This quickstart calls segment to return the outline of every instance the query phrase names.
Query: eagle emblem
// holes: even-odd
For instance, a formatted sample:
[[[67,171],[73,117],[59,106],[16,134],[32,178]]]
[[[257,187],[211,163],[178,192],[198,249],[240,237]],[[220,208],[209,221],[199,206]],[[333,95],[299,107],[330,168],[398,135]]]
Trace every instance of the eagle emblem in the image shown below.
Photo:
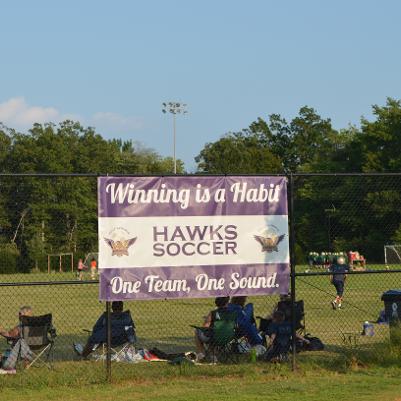
[[[257,235],[254,235],[254,239],[261,244],[262,248],[261,251],[270,253],[274,251],[278,253],[278,244],[284,239],[285,235],[286,234],[278,235],[270,234],[269,236],[265,237]]]
[[[129,255],[128,250],[128,248],[134,244],[137,239],[137,237],[136,237],[125,240],[117,240],[115,241],[111,239],[105,238],[104,237],[105,242],[109,245],[112,250],[112,256],[116,256],[120,257]]]

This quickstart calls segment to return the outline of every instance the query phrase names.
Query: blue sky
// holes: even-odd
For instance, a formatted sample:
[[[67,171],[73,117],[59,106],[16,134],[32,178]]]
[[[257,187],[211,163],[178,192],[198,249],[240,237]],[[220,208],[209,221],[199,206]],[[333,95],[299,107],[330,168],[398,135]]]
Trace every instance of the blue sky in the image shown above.
[[[96,126],[102,136],[136,140],[166,156],[172,153],[172,118],[161,113],[161,103],[169,99],[188,103],[188,114],[177,121],[177,156],[184,160],[188,170],[195,170],[194,158],[207,142],[214,141],[228,131],[236,131],[246,127],[257,118],[279,113],[291,119],[303,105],[313,106],[324,117],[331,117],[336,129],[359,123],[361,115],[370,117],[371,104],[383,104],[387,96],[401,98],[401,1],[345,0],[330,1],[318,0],[288,1],[252,0],[247,1],[229,0],[158,0],[136,1],[68,0],[2,1],[0,17],[0,121],[24,131],[34,120],[39,122],[75,118],[87,125]]]

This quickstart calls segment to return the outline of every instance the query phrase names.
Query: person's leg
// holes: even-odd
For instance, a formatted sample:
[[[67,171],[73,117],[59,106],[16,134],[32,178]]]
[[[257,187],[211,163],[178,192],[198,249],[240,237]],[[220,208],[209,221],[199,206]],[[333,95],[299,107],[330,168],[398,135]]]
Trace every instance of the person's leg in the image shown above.
[[[342,296],[344,287],[344,283],[341,281],[333,281],[333,285],[335,286],[337,295],[336,296],[335,300],[332,301],[333,310],[334,309],[338,308],[336,307],[341,307]]]
[[[200,329],[195,329],[195,342],[197,355],[197,359],[200,360],[204,359],[204,358],[206,354],[205,344],[206,344],[210,343],[211,337],[211,333],[207,331],[204,331]]]
[[[331,303],[333,309],[335,310],[337,307],[338,296],[336,296],[336,297]],[[336,288],[336,293],[338,292],[337,288],[337,284],[336,281],[332,281],[333,286]]]
[[[341,281],[340,283],[339,281],[338,288],[337,296],[338,300],[338,307],[340,308],[342,307],[342,303],[344,290],[344,282]]]
[[[204,344],[202,342],[199,337],[198,330],[197,328],[195,331],[195,340],[196,352],[199,353],[203,353],[204,355],[205,351]]]
[[[91,342],[87,342],[87,343],[84,347],[81,355],[83,358],[87,358],[93,351],[94,346]]]

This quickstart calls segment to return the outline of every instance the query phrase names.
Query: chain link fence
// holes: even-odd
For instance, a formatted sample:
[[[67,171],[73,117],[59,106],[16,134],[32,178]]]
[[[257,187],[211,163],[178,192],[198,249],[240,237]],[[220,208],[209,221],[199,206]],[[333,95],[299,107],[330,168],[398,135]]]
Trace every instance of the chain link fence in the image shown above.
[[[374,336],[362,335],[364,321],[376,322],[384,306],[381,297],[385,291],[401,287],[401,261],[394,251],[385,264],[385,246],[401,244],[401,175],[292,175],[293,214],[290,218],[294,234],[293,245],[296,299],[304,301],[305,315],[305,332],[320,338],[329,352],[362,352],[367,349],[382,352],[380,347],[389,341],[389,326],[385,324],[374,324]],[[8,329],[18,324],[18,309],[24,305],[30,305],[35,315],[52,313],[58,336],[55,347],[55,357],[58,362],[75,359],[72,343],[85,343],[88,333],[97,319],[105,310],[105,304],[98,301],[98,279],[91,276],[90,269],[85,269],[81,277],[76,274],[79,258],[87,265],[97,252],[97,209],[96,176],[2,175],[0,179],[0,305],[0,326]],[[134,302],[126,303],[126,309],[130,309],[135,322],[139,348],[156,347],[168,354],[195,350],[193,326],[201,324],[205,315],[214,307],[213,299],[183,299]],[[336,294],[327,269],[336,257],[343,253],[354,266],[346,281],[342,308],[333,310],[331,304]],[[273,311],[278,301],[278,296],[250,297],[248,302],[253,302],[256,316],[266,317]],[[6,341],[0,341],[0,353],[7,348]],[[357,252],[359,259],[351,259],[350,251]]]
[[[297,299],[304,299],[306,331],[320,338],[326,345],[326,350],[343,353],[351,352],[361,357],[365,351],[377,358],[383,357],[384,347],[389,344],[390,329],[383,314],[384,306],[382,295],[388,290],[401,288],[401,258],[394,251],[386,262],[386,248],[394,248],[394,244],[401,243],[401,208],[401,176],[397,174],[389,175],[315,175],[299,175],[294,177],[294,216],[296,279],[296,289]],[[340,256],[344,256],[350,270],[345,280],[343,301],[340,308],[332,304],[336,297],[336,289],[331,281],[332,277],[328,271],[330,266]]]

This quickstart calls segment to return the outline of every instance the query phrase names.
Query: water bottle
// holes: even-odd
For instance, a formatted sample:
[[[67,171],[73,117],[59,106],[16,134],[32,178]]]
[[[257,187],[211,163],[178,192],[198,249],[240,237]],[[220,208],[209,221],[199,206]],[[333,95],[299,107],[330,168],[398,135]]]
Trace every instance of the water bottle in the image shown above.
[[[250,362],[255,363],[257,359],[257,355],[256,350],[255,348],[251,348],[250,351]]]
[[[373,336],[374,334],[374,328],[373,324],[368,321],[365,321],[363,325],[363,332],[362,334],[366,336]]]

